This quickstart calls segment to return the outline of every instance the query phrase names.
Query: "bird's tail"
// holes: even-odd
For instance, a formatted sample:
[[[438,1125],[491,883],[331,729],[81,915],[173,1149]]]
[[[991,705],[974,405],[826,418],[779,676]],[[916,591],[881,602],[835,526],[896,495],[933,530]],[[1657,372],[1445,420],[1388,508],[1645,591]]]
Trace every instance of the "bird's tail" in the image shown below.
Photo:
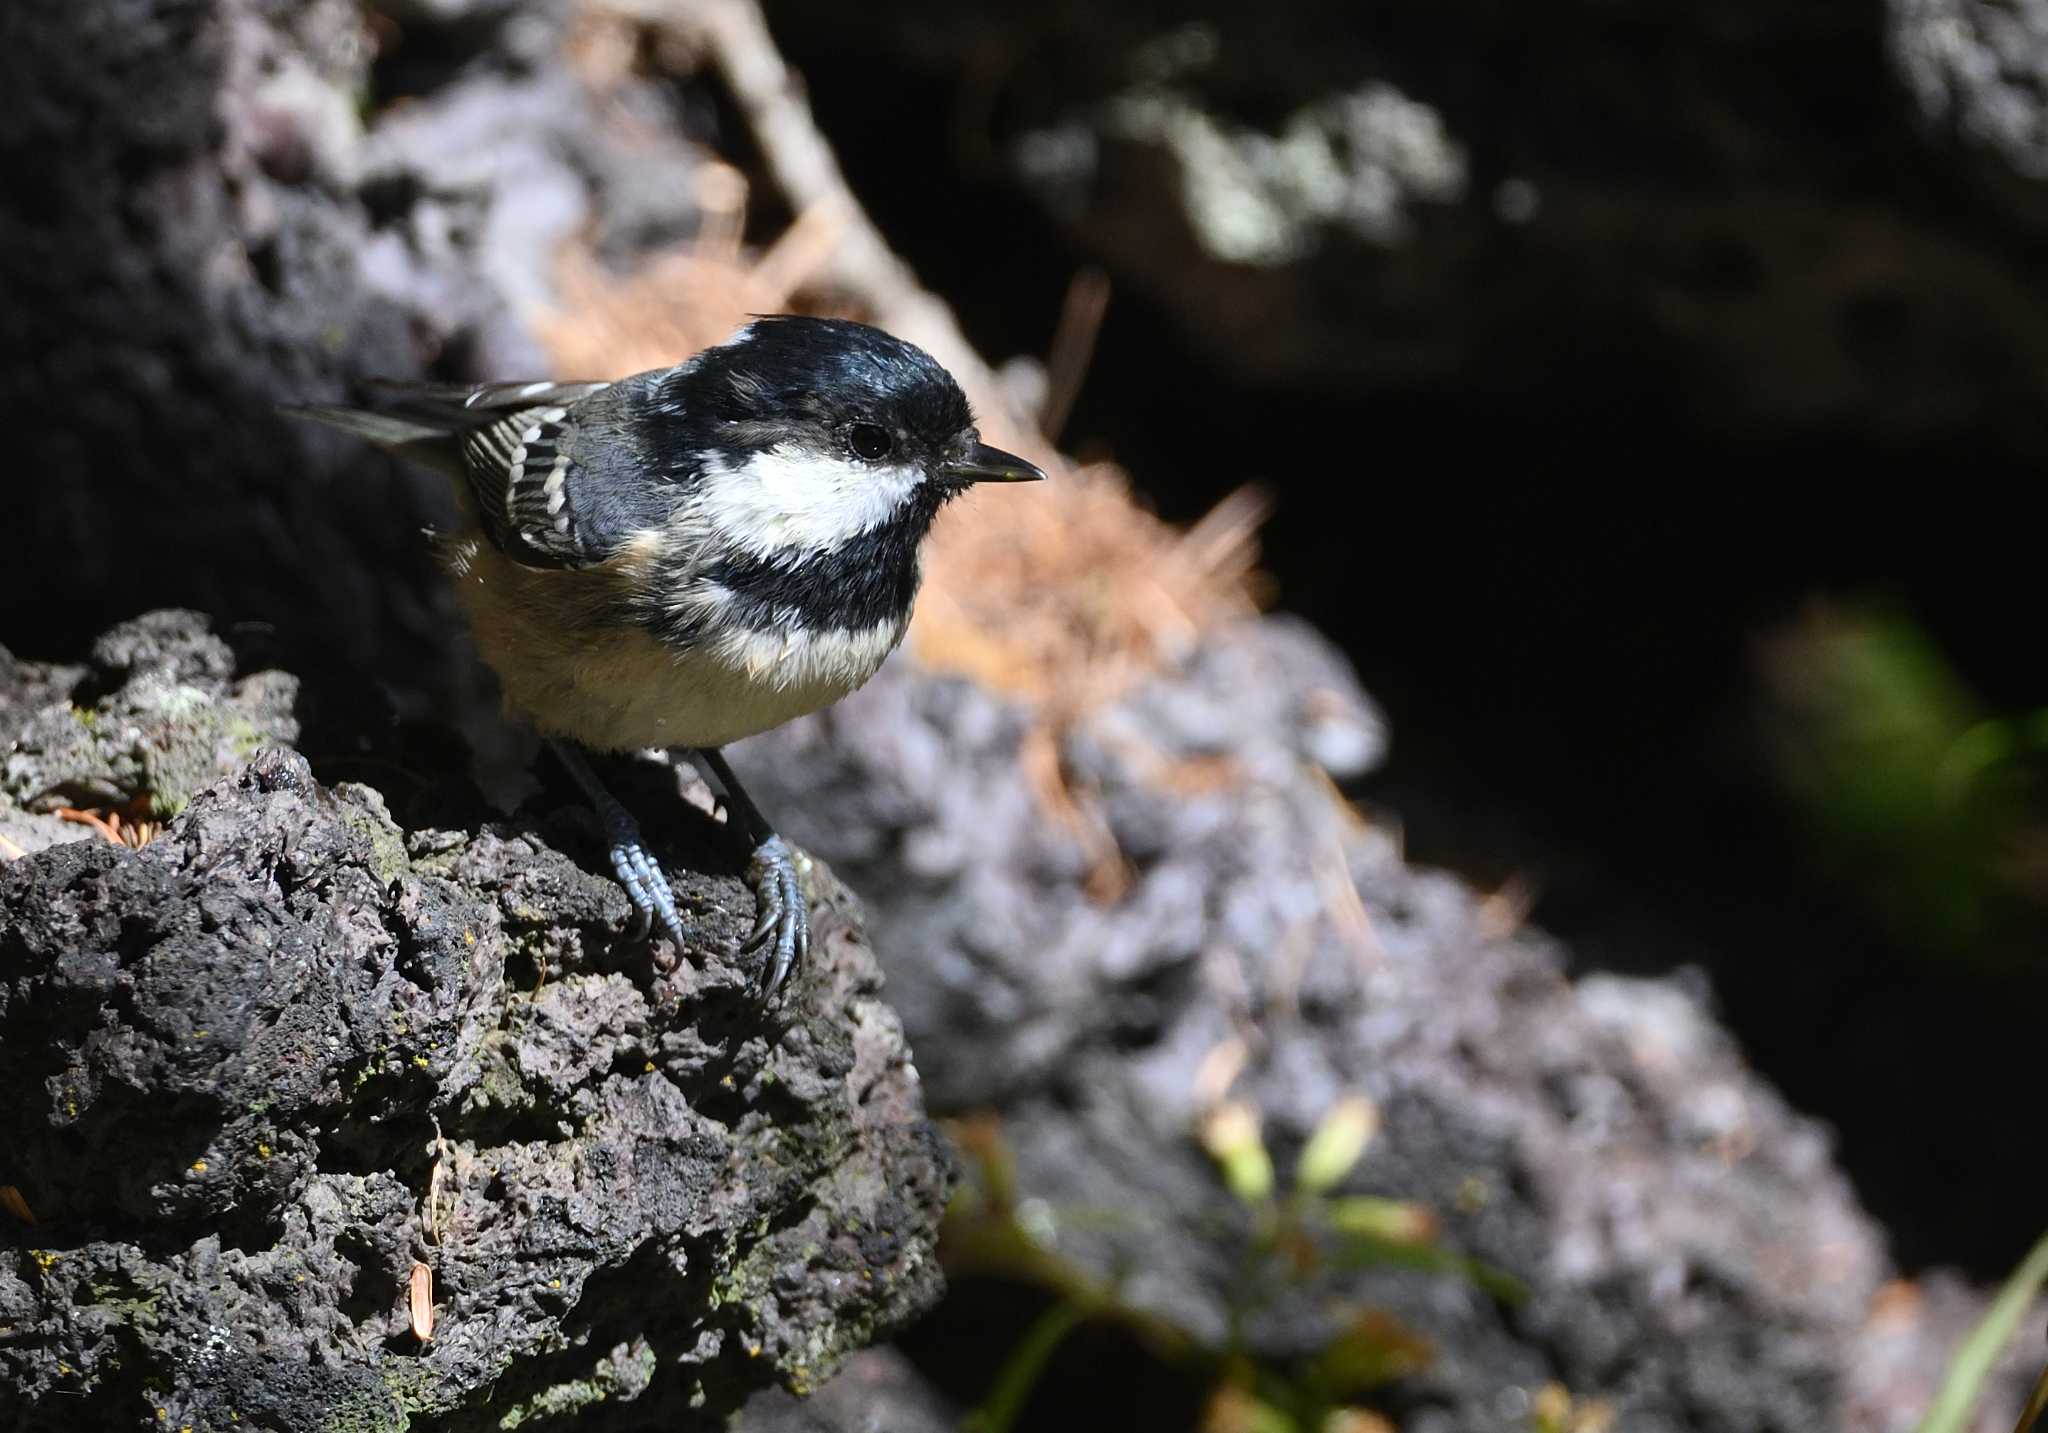
[[[323,423],[389,449],[402,450],[414,445],[430,443],[450,437],[452,429],[385,413],[332,405],[288,405],[279,405],[279,411],[291,416],[304,418]]]
[[[389,411],[333,405],[279,405],[285,414],[318,422],[371,442],[409,460],[454,476],[462,473],[461,434],[469,424],[460,409],[445,414],[433,406],[414,410]]]
[[[363,408],[333,405],[281,405],[281,411],[332,426],[411,459],[456,475],[462,473],[462,444],[466,434],[497,421],[521,407],[570,404],[610,386],[608,382],[512,382],[457,386],[371,380],[362,385],[371,407]]]

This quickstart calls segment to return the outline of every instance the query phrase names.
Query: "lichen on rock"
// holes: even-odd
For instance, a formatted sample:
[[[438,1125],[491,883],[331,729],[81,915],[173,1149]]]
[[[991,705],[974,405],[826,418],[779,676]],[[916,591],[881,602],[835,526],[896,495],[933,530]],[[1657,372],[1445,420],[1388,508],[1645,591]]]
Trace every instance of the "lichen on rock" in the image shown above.
[[[116,626],[95,643],[83,667],[42,667],[33,683],[10,657],[0,669],[17,695],[6,704],[12,745],[0,770],[0,797],[29,812],[60,806],[118,806],[144,796],[158,816],[176,815],[196,793],[249,759],[264,744],[291,744],[299,728],[292,708],[297,685],[281,672],[264,671],[233,680],[234,653],[191,612],[159,611]]]

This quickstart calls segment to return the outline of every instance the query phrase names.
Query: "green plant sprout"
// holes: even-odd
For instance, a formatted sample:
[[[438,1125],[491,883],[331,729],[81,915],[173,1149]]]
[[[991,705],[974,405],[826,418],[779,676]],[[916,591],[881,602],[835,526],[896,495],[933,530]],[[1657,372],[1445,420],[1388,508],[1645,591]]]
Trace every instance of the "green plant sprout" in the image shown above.
[[[1818,609],[1764,645],[1761,667],[1766,695],[1764,733],[1782,786],[1808,828],[1815,858],[1896,934],[1933,956],[1959,958],[1989,974],[2030,979],[2048,905],[2048,834],[2040,799],[2048,769],[2048,711],[1991,713],[1929,635],[1910,616],[1873,604]]]
[[[1114,1323],[1209,1391],[1200,1433],[1388,1433],[1389,1425],[1358,1400],[1425,1365],[1434,1355],[1428,1340],[1390,1313],[1366,1306],[1344,1305],[1328,1343],[1305,1357],[1277,1358],[1256,1352],[1246,1332],[1253,1317],[1283,1298],[1306,1293],[1314,1275],[1373,1267],[1401,1267],[1462,1277],[1496,1298],[1513,1303],[1525,1295],[1519,1280],[1440,1245],[1434,1215],[1415,1202],[1335,1192],[1362,1160],[1378,1128],[1378,1110],[1361,1095],[1339,1101],[1311,1132],[1283,1188],[1254,1107],[1242,1101],[1219,1102],[1201,1121],[1197,1133],[1225,1190],[1247,1216],[1216,1228],[1238,1263],[1220,1345],[1123,1296],[1120,1278],[1101,1276],[1056,1249],[1058,1227],[1145,1230],[1152,1221],[1128,1212],[1051,1211],[1018,1193],[1016,1164],[994,1116],[958,1122],[953,1130],[971,1168],[946,1219],[940,1250],[950,1272],[1007,1278],[1050,1292],[1056,1301],[1015,1346],[982,1404],[963,1425],[971,1433],[1011,1433],[1039,1378],[1064,1339],[1090,1321]],[[1562,1421],[1535,1421],[1539,1433],[1597,1433],[1598,1422],[1572,1418],[1568,1399]]]

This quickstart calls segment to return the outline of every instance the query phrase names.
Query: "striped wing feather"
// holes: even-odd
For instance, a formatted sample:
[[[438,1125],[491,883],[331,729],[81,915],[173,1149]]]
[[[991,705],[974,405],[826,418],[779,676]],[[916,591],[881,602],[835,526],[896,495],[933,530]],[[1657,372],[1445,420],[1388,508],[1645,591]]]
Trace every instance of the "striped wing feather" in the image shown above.
[[[387,391],[396,410],[424,414],[430,411],[458,437],[464,473],[485,529],[494,544],[516,561],[537,567],[577,567],[600,561],[607,555],[599,535],[580,526],[574,501],[576,469],[572,458],[562,450],[572,405],[612,385],[605,382],[561,382],[547,380],[501,382],[469,387],[391,386]]]
[[[572,567],[603,559],[594,534],[581,531],[572,498],[574,463],[563,447],[567,409],[558,404],[516,409],[491,422],[465,432],[462,442],[465,467],[475,499],[494,540],[510,557],[530,565]]]

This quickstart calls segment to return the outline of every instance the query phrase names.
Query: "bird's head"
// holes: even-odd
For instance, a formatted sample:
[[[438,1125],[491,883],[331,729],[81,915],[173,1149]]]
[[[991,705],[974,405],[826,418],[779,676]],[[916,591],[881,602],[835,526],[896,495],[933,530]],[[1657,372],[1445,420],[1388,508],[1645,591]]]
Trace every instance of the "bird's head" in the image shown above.
[[[669,420],[666,449],[676,462],[692,464],[719,496],[714,508],[733,536],[764,548],[838,545],[884,526],[909,528],[920,537],[944,502],[975,483],[1039,480],[1045,474],[1028,461],[981,442],[966,397],[949,373],[923,350],[875,328],[847,320],[786,316],[756,319],[726,344],[707,350],[666,377],[658,402]]]

